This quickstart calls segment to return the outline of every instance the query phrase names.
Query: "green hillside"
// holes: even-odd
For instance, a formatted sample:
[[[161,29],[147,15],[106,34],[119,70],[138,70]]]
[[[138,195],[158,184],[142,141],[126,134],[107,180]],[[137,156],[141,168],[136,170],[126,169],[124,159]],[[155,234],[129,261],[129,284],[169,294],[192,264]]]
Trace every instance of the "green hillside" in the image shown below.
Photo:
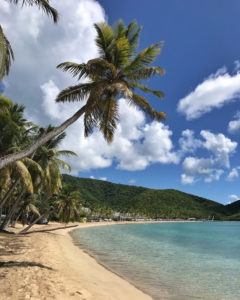
[[[228,217],[228,215],[235,213],[235,210],[231,211],[223,205],[213,201],[175,190],[168,189],[164,190],[157,190],[140,187],[118,184],[105,181],[75,177],[68,175],[63,175],[64,183],[70,186],[72,190],[80,190],[84,206],[88,207],[93,210],[102,209],[109,209],[118,212],[136,214],[153,218],[189,218],[193,217],[201,219],[202,218],[208,218],[213,216],[217,219],[224,219]]]
[[[226,218],[229,220],[239,220],[240,222],[240,200],[236,201],[232,203],[225,206],[226,210],[226,212],[229,216]]]

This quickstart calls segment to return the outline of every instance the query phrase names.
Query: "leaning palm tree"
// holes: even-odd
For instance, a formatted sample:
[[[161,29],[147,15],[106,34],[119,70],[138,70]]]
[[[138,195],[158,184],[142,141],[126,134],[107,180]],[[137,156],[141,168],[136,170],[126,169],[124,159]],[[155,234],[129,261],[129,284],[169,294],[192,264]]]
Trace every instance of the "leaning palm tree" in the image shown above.
[[[145,97],[137,91],[150,94],[159,98],[163,98],[163,93],[157,90],[153,90],[142,82],[156,75],[161,75],[165,72],[161,67],[152,65],[160,52],[161,48],[161,44],[154,44],[137,53],[140,29],[137,23],[133,22],[126,26],[121,21],[113,28],[105,23],[95,24],[95,28],[97,33],[96,42],[99,52],[99,57],[95,59],[90,60],[86,63],[79,64],[72,62],[64,62],[57,67],[70,73],[79,80],[86,77],[88,81],[84,83],[80,83],[63,90],[57,97],[56,102],[64,102],[85,101],[85,103],[74,115],[57,127],[37,140],[33,145],[20,152],[0,158],[0,169],[6,165],[14,161],[30,155],[40,146],[44,144],[49,140],[63,132],[68,127],[84,115],[85,136],[89,136],[96,126],[101,131],[108,142],[112,141],[119,117],[118,103],[118,99],[122,97],[130,104],[136,105],[151,117],[157,120],[162,120],[166,115],[162,112],[158,112],[154,110]]]
[[[3,30],[0,24],[0,80],[5,76],[9,74],[11,63],[14,58],[14,54],[11,45],[3,31]],[[16,4],[16,5],[20,3],[23,7],[23,5],[36,6],[43,11],[52,18],[55,23],[58,21],[58,14],[57,10],[52,7],[49,3],[49,0],[4,0],[10,3]]]

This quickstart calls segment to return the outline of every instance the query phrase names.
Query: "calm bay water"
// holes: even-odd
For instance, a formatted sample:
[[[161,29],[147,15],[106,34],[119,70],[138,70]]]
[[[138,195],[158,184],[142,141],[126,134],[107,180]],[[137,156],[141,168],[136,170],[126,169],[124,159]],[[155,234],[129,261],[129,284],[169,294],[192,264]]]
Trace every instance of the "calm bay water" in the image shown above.
[[[155,299],[165,299],[184,300],[195,299],[220,300],[227,299],[240,300],[240,222],[210,222],[196,223],[172,223],[117,225],[79,229],[72,232],[74,240],[102,263],[112,270],[125,277],[131,282],[149,294]]]

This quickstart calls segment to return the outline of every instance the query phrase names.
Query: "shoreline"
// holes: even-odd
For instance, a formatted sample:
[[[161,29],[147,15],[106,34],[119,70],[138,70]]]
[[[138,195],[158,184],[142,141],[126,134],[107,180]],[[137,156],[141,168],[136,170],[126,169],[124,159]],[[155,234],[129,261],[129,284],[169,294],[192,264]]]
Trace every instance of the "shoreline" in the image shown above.
[[[107,223],[77,223],[78,227],[56,229],[61,224],[36,225],[29,234],[22,236],[0,234],[0,251],[5,248],[8,249],[9,243],[16,243],[16,249],[10,249],[9,253],[2,253],[0,265],[0,294],[3,299],[10,300],[28,299],[35,300],[48,300],[52,299],[61,300],[75,299],[82,300],[149,300],[153,298],[140,290],[124,278],[108,269],[74,243],[74,241],[70,235],[70,231],[91,226],[100,226],[113,225],[111,222]]]
[[[134,222],[130,221],[122,221],[116,222],[101,222],[85,223],[82,227],[81,225],[75,228],[71,228],[68,232],[73,244],[79,249],[85,253],[90,257],[99,265],[103,267],[106,271],[116,275],[117,276],[127,282],[135,288],[140,291],[145,295],[149,297],[145,299],[154,300],[150,294],[142,288],[125,276],[112,269],[105,264],[98,260],[89,250],[85,248],[80,244],[75,242],[74,238],[71,236],[71,232],[81,229],[92,227],[110,226],[113,225],[123,225],[138,224],[142,224],[165,223],[169,221],[162,222],[162,221],[157,222],[145,221]]]
[[[0,234],[0,252],[1,256],[0,267],[0,294],[4,300],[17,300],[21,299],[44,300],[48,300],[52,299],[61,300],[75,299],[84,300],[154,300],[151,296],[147,294],[129,280],[120,274],[118,274],[97,260],[83,248],[79,247],[71,236],[70,232],[81,228],[116,225],[157,223],[176,222],[188,222],[187,221],[161,221],[157,222],[145,221],[134,222],[130,221],[110,222],[74,223],[68,224],[77,227],[63,227],[63,224],[57,223],[50,223],[47,225],[35,225],[31,231],[26,235],[8,235]],[[162,300],[166,294],[162,290]]]

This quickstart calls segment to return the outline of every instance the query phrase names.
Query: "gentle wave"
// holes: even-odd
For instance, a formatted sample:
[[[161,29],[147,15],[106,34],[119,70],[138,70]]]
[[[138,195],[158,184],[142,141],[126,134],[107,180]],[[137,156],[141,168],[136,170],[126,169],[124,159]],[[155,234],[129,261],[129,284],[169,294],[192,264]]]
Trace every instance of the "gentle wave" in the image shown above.
[[[72,232],[72,236],[77,244],[78,243],[101,263],[120,275],[125,277],[131,282],[157,299],[185,300],[192,299],[221,300],[240,300],[240,222],[204,222],[202,223],[178,223],[144,224],[119,225],[94,227],[79,229]]]

